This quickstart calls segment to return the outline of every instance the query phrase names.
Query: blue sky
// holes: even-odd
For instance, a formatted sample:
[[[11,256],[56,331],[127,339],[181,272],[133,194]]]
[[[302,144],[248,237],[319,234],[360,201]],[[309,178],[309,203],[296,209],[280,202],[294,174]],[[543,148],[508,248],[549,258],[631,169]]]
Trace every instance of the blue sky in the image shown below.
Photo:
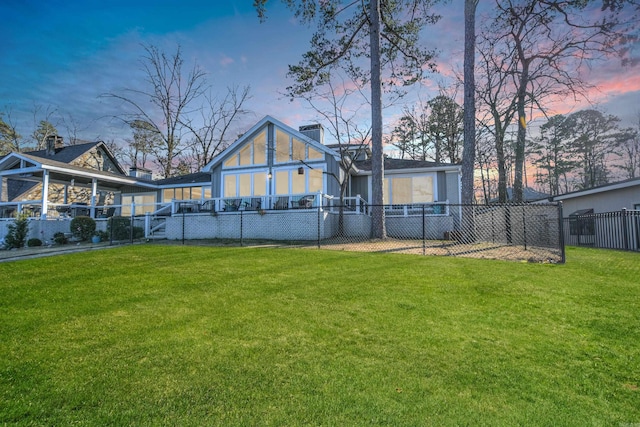
[[[275,0],[269,2],[269,17],[265,23],[260,23],[250,0],[139,0],[133,1],[111,0],[1,0],[0,9],[3,23],[0,30],[0,111],[9,112],[24,137],[34,129],[34,109],[39,106],[37,120],[45,119],[47,111],[56,111],[51,117],[62,135],[66,136],[60,117],[73,118],[79,129],[78,137],[88,140],[100,139],[121,141],[128,134],[117,121],[109,120],[119,110],[113,101],[99,96],[105,93],[122,93],[122,89],[139,87],[144,81],[140,60],[144,45],[153,44],[169,54],[181,45],[186,65],[190,67],[196,61],[206,72],[214,93],[224,94],[227,87],[250,85],[253,98],[247,106],[255,113],[240,126],[247,128],[267,114],[295,127],[315,121],[318,116],[303,103],[283,98],[281,94],[290,82],[286,79],[287,65],[296,63],[307,48],[311,30],[295,22],[291,13]],[[609,69],[593,70],[593,80],[604,88],[598,97],[612,108],[611,113],[623,115],[628,124],[639,113],[640,81],[635,71],[622,71],[609,63]],[[434,46],[441,50],[440,62],[443,74],[450,74],[451,68],[460,67],[458,60],[462,48],[463,26],[461,17],[463,2],[456,0],[443,7],[444,20],[430,31]],[[434,95],[437,82],[445,77],[434,76],[419,90],[423,99]],[[394,112],[388,112],[386,122],[392,122]]]

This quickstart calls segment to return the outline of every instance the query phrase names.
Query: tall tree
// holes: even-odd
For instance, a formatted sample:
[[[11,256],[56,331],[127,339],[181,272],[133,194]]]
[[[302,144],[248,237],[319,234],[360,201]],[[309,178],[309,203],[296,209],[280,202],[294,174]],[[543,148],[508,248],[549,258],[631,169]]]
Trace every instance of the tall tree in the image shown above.
[[[430,112],[428,118],[428,130],[435,149],[434,161],[439,162],[447,161],[451,163],[458,163],[461,159],[461,154],[463,134],[463,109],[457,104],[453,98],[445,95],[439,95],[428,102],[430,108]]]
[[[546,123],[541,126],[539,136],[535,138],[531,147],[531,151],[534,155],[533,164],[543,171],[544,173],[537,174],[536,181],[543,186],[548,193],[552,195],[557,195],[569,191],[569,186],[568,175],[579,165],[573,158],[571,151],[568,146],[569,140],[569,132],[567,118],[562,115],[557,115],[548,119]]]
[[[131,166],[136,167],[147,168],[147,160],[149,156],[153,151],[153,147],[160,145],[161,137],[156,128],[153,124],[142,120],[132,120],[129,124],[133,134],[133,138],[127,141],[128,145],[127,149],[124,154]]]
[[[298,65],[289,67],[289,74],[295,82],[288,90],[294,96],[310,91],[314,86],[325,85],[329,76],[327,70],[336,64],[341,64],[341,68],[362,85],[370,87],[371,96],[372,152],[372,236],[378,238],[386,238],[386,233],[383,201],[383,180],[384,176],[383,151],[382,90],[383,70],[388,71],[385,77],[385,87],[392,87],[412,83],[422,77],[425,64],[431,64],[433,53],[419,45],[420,30],[427,24],[436,22],[438,17],[430,13],[431,0],[373,0],[362,2],[355,1],[345,4],[338,0],[282,0],[294,12],[296,17],[307,23],[317,22],[317,29],[311,40],[311,47]],[[264,20],[266,0],[253,0],[259,15]],[[363,58],[369,58],[368,66],[363,63]]]
[[[180,46],[178,46],[174,54],[168,55],[160,51],[155,45],[144,45],[145,54],[141,58],[142,68],[149,85],[145,88],[131,88],[125,89],[124,94],[110,93],[105,96],[122,101],[130,109],[121,117],[125,122],[142,121],[151,125],[159,137],[159,143],[151,148],[156,161],[161,169],[161,176],[166,177],[172,176],[177,165],[178,158],[185,146],[183,138],[185,116],[194,100],[202,94],[205,88],[205,72],[196,64],[186,72]]]
[[[614,1],[604,0],[599,7],[597,3],[580,0],[496,0],[495,16],[488,30],[488,37],[505,46],[507,51],[513,52],[510,70],[512,78],[511,90],[516,109],[518,130],[515,151],[514,201],[522,202],[526,142],[527,108],[533,106],[544,109],[545,98],[563,96],[584,96],[587,86],[581,78],[580,68],[594,60],[617,53],[622,53],[621,46],[627,39],[634,27],[636,18],[629,13],[634,0]]]
[[[37,149],[42,149],[46,148],[46,142],[48,137],[54,136],[58,136],[58,131],[54,125],[50,122],[46,120],[41,120],[36,128],[32,134],[32,138],[36,143]]]
[[[4,121],[4,114],[0,112],[0,156],[12,152],[19,152],[21,147],[20,148],[20,143],[21,137],[18,133],[15,125],[11,121],[10,116],[8,117],[8,121]]]
[[[475,19],[478,0],[465,0],[464,17],[465,22],[464,27],[465,36],[464,51],[463,77],[464,81],[463,123],[464,133],[461,188],[461,202],[464,204],[471,204],[474,199],[474,177],[476,146],[476,137],[475,74],[475,60],[476,40]],[[472,225],[467,223],[465,229],[468,230],[472,229]]]
[[[609,169],[607,165],[607,160],[610,155],[614,154],[621,141],[622,135],[618,126],[620,119],[612,115],[608,115],[596,110],[582,110],[568,116],[566,121],[567,131],[570,139],[569,146],[573,156],[580,163],[580,169],[578,173],[580,180],[578,189],[586,189],[605,184],[608,182]]]
[[[616,165],[614,165],[624,173],[624,178],[630,179],[633,178],[640,177],[640,113],[638,116],[638,121],[635,128],[626,129],[624,137],[621,142],[619,155],[621,163]]]

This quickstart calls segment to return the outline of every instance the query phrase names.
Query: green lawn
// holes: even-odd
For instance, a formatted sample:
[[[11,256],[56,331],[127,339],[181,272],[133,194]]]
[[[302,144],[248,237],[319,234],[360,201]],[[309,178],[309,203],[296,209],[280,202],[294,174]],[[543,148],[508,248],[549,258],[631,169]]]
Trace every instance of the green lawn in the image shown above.
[[[142,245],[0,264],[0,425],[160,425],[183,426],[218,425],[318,425],[341,426],[364,425],[414,426],[425,425],[628,425],[640,422],[640,254],[568,248],[566,265],[539,264],[388,254],[264,248],[225,248]]]

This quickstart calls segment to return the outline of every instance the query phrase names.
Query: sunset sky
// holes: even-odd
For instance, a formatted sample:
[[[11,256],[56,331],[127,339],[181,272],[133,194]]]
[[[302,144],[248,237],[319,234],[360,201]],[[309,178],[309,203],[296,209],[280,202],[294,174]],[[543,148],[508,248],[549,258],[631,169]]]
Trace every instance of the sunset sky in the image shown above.
[[[142,45],[154,45],[168,53],[174,52],[177,45],[181,46],[187,68],[196,61],[206,72],[214,93],[224,94],[227,87],[251,85],[252,98],[247,107],[255,113],[244,121],[245,129],[268,114],[294,127],[316,121],[317,115],[303,103],[284,98],[281,94],[290,82],[286,79],[287,65],[296,63],[307,48],[312,31],[293,20],[292,13],[275,1],[269,1],[268,21],[260,23],[250,0],[201,1],[193,0],[172,1],[168,0],[107,1],[87,0],[3,0],[0,5],[3,24],[0,29],[0,111],[10,114],[20,133],[26,136],[34,129],[34,110],[39,106],[38,120],[46,119],[46,111],[55,111],[52,121],[66,137],[60,117],[72,117],[80,130],[77,137],[88,140],[121,140],[129,136],[120,123],[108,118],[118,114],[117,103],[99,96],[106,93],[120,93],[125,88],[136,88],[144,83],[144,75],[140,70],[140,57],[144,52]],[[619,116],[627,127],[636,124],[640,113],[640,75],[637,68],[622,68],[617,59],[595,66],[590,72],[590,81],[600,87],[591,97],[608,112]],[[434,96],[438,82],[446,80],[452,69],[460,69],[463,36],[462,1],[457,0],[439,8],[444,16],[438,25],[429,29],[427,39],[441,51],[439,59],[441,75],[432,76],[422,87],[413,89],[423,99]],[[576,111],[588,105],[557,104],[557,112]],[[398,113],[397,109],[384,112],[387,127]]]

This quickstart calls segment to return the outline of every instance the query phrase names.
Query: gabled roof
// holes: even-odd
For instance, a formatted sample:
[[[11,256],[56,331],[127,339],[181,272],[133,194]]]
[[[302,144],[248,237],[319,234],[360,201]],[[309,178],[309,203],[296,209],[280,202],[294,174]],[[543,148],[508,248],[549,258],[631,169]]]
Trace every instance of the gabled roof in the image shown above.
[[[238,148],[255,136],[258,131],[269,124],[272,124],[278,127],[317,150],[333,156],[338,162],[341,156],[335,151],[309,137],[278,120],[268,115],[267,115],[253,126],[238,139],[209,162],[202,170],[204,173],[210,171],[224,160],[224,159]]]
[[[440,163],[428,161],[406,159],[386,158],[384,160],[384,167],[385,171],[405,171],[431,169],[443,171],[450,170],[460,170],[460,164]],[[369,174],[372,170],[372,162],[371,158],[366,160],[353,162],[358,174]]]
[[[38,171],[47,170],[53,173],[57,173],[69,175],[72,174],[78,183],[81,180],[89,182],[95,177],[104,181],[125,185],[144,184],[135,178],[126,175],[116,174],[111,172],[95,170],[72,165],[45,157],[40,157],[27,153],[11,153],[0,160],[0,172],[3,169],[3,164],[9,166],[24,161],[29,165],[26,169],[20,169],[21,174],[28,173],[37,173]],[[0,174],[10,176],[9,170],[6,170]]]
[[[575,191],[567,193],[560,195],[553,196],[553,201],[558,201],[600,193],[615,190],[627,188],[629,187],[640,186],[640,178],[633,178],[613,183],[607,184],[592,188],[588,189]]]
[[[51,154],[45,149],[27,152],[23,153],[33,156],[52,160],[67,164],[69,164],[94,148],[100,148],[107,154],[111,161],[118,169],[121,174],[126,175],[126,173],[119,164],[103,141],[98,141],[92,142],[60,147],[55,149],[53,153]]]

